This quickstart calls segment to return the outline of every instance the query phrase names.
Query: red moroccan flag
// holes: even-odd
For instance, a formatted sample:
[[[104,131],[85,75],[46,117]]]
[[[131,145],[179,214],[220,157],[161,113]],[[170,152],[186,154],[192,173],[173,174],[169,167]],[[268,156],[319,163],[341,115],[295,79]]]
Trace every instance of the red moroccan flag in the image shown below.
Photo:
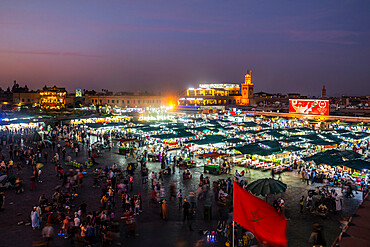
[[[275,247],[287,246],[286,229],[287,221],[282,215],[279,215],[273,207],[263,200],[251,194],[236,183],[234,183],[234,199],[233,220],[244,228],[252,232],[260,243],[264,243],[270,246]]]

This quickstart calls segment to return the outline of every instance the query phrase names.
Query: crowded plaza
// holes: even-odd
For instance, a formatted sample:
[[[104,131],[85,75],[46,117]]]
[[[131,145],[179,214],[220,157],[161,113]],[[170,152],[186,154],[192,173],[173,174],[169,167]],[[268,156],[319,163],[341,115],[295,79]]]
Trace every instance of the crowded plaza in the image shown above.
[[[135,120],[129,117],[99,117],[68,119],[52,123],[45,121],[2,122],[0,132],[0,246],[270,246],[261,241],[251,229],[246,229],[233,220],[233,200],[235,185],[266,202],[281,217],[287,222],[286,236],[289,246],[330,246],[349,223],[351,217],[367,195],[368,191],[370,160],[369,150],[370,125],[362,124],[253,116],[233,116],[229,114],[182,114],[174,113],[165,119],[155,120]]]

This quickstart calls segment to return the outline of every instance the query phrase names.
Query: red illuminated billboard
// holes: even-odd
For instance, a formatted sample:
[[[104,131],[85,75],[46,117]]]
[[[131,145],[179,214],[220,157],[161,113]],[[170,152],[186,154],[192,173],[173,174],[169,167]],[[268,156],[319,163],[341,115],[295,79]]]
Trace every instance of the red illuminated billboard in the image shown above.
[[[329,100],[325,100],[307,99],[289,99],[289,113],[307,114],[310,115],[329,115]]]

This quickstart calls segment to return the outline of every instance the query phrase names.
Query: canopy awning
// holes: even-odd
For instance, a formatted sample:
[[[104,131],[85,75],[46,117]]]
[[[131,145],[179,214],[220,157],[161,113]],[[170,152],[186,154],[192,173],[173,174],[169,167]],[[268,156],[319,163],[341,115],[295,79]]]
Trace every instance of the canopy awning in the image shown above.
[[[138,139],[127,139],[121,138],[123,139],[115,139],[115,140],[120,142],[123,143],[127,142],[138,141]]]
[[[225,137],[221,135],[206,135],[204,139],[191,141],[187,142],[189,143],[195,143],[193,144],[201,145],[214,144],[223,142],[223,141]]]
[[[313,161],[317,164],[325,164],[333,166],[341,165],[345,159],[349,160],[358,159],[362,157],[361,155],[353,151],[348,150],[344,151],[336,150],[327,150],[327,151],[303,158],[303,160],[308,161]]]
[[[285,146],[284,150],[292,152],[295,152],[300,151],[305,149],[294,145],[286,147]]]
[[[257,155],[264,156],[268,156],[276,153],[280,153],[282,151],[281,146],[277,141],[261,141],[263,142],[252,143],[241,147],[229,148],[232,149],[236,150],[244,154]]]
[[[227,154],[222,154],[215,152],[211,152],[213,153],[206,153],[198,155],[198,157],[207,158],[215,159],[222,156],[224,156]]]
[[[242,143],[247,141],[239,138],[229,138],[225,140],[226,142],[233,143]]]
[[[351,160],[345,161],[337,165],[345,166],[356,170],[361,170],[365,169],[370,170],[370,162],[360,159],[354,159],[356,160]]]

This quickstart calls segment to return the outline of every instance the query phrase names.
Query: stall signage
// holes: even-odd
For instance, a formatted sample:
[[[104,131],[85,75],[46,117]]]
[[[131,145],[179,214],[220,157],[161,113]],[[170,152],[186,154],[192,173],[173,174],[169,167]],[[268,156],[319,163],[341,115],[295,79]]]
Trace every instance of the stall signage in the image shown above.
[[[216,83],[218,84],[199,84],[199,87],[202,88],[208,89],[217,88],[235,88],[240,87],[239,84],[234,84],[230,83],[226,84],[222,84]]]
[[[289,99],[289,113],[295,113],[311,115],[329,115],[329,100],[325,100],[307,99]]]

